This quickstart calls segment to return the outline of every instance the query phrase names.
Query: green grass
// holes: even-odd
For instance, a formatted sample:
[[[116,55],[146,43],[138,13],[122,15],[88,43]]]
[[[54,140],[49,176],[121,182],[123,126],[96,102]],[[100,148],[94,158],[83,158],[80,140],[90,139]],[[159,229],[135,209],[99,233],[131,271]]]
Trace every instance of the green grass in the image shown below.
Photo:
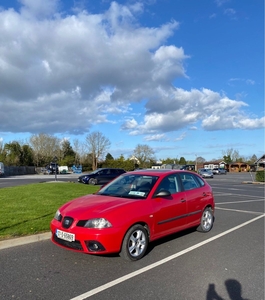
[[[0,188],[0,240],[50,231],[49,230],[50,223],[57,209],[63,204],[77,197],[93,193],[99,189],[99,186],[94,186],[72,183],[58,183],[52,182],[50,183],[41,183],[5,188]]]

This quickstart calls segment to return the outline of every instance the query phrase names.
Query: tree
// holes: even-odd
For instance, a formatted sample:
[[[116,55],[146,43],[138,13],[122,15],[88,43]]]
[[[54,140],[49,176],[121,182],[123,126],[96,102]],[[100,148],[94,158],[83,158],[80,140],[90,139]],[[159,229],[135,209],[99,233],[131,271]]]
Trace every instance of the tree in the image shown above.
[[[162,163],[165,164],[178,164],[178,159],[177,158],[173,159],[175,158],[168,158],[170,157],[167,158],[162,160]]]
[[[63,158],[67,156],[73,156],[74,158],[75,154],[75,153],[69,141],[65,139],[61,142],[61,148],[63,156]]]
[[[76,155],[69,141],[65,139],[61,142],[61,149],[62,157],[60,157],[60,162],[58,162],[62,165],[71,166],[74,164],[75,164],[75,157]]]
[[[154,153],[154,152],[152,148],[147,145],[144,145],[138,144],[135,149],[134,152],[134,156],[139,160],[141,168],[142,167],[150,167],[151,164],[154,160],[155,162]]]
[[[111,155],[109,152],[106,156],[105,160],[107,161],[112,160],[114,159],[112,155]]]
[[[29,145],[25,144],[21,146],[21,164],[25,166],[34,166],[34,155],[33,150]]]
[[[196,161],[198,162],[196,163],[201,163],[199,164],[204,163],[205,163],[206,160],[202,157],[198,156],[200,157],[197,157]]]
[[[86,150],[85,152],[86,145],[83,143],[79,143],[81,142],[77,139],[76,138],[73,142],[73,149],[75,153],[75,165],[77,165],[81,164],[81,165],[85,164],[86,158]]]
[[[22,150],[20,145],[17,141],[13,141],[13,142],[5,144],[4,148],[5,156],[5,164],[9,165],[9,166],[13,165],[14,166],[21,166],[22,154]]]
[[[88,149],[88,152],[91,153],[92,159],[92,168],[93,170],[97,169],[99,159],[103,157],[105,153],[109,148],[111,144],[108,138],[107,138],[100,132],[92,132],[86,136],[86,141]]]
[[[180,157],[179,164],[182,165],[186,165],[186,161],[184,157]]]
[[[255,154],[251,156],[248,161],[250,164],[254,164],[258,159],[256,155]]]
[[[226,155],[228,156],[224,155],[223,158],[226,164],[230,164],[232,161],[231,157],[229,156],[231,155]]]
[[[226,163],[236,162],[240,157],[239,152],[238,150],[234,150],[233,148],[228,148],[230,149],[225,150],[227,151],[223,150],[222,153],[223,157]]]
[[[30,138],[30,146],[32,147],[34,154],[34,162],[36,166],[42,166],[47,164],[51,162],[55,156],[60,157],[60,140],[57,138],[47,134],[41,133],[37,135],[32,135]]]

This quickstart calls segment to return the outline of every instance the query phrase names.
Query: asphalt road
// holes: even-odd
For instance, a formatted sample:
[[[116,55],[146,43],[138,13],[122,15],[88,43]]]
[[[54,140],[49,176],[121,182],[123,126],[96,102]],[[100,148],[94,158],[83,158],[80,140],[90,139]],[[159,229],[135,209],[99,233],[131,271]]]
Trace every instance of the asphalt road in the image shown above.
[[[53,173],[53,175],[38,175],[40,174],[32,175],[26,175],[10,176],[0,177],[0,188],[7,187],[30,184],[33,183],[37,183],[53,181],[66,181],[64,182],[70,181],[77,182],[77,180],[80,175],[81,174],[77,174],[71,173],[69,174],[57,174],[56,177]]]
[[[1,276],[0,293],[0,299],[25,299],[60,300],[64,299],[131,300],[137,299],[170,300],[264,300],[264,185],[254,184],[243,184],[242,181],[251,181],[250,174],[232,174],[216,176],[208,181],[213,187],[216,203],[215,222],[212,230],[205,234],[189,230],[152,243],[146,256],[138,262],[126,262],[116,255],[110,256],[96,256],[81,254],[59,248],[47,240],[6,249],[0,250],[0,272]]]

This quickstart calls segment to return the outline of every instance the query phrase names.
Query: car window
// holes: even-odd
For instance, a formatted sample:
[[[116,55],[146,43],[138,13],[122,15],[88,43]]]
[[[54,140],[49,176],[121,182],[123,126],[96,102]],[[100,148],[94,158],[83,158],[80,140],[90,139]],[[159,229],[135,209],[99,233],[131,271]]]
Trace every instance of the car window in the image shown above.
[[[199,184],[200,187],[201,185],[201,187],[205,185],[205,182],[198,176],[194,175]],[[211,171],[210,171],[211,173],[213,172]]]
[[[163,190],[169,191],[172,194],[174,194],[180,191],[181,190],[180,187],[177,175],[175,173],[164,178],[159,185],[155,193],[157,193]]]
[[[101,169],[98,173],[98,175],[106,175],[108,170],[106,169],[102,170]]]
[[[180,177],[185,191],[186,190],[190,190],[200,187],[199,181],[197,181],[195,177],[196,175],[191,174],[187,173],[182,173],[181,175],[180,173]]]
[[[137,199],[144,199],[146,198],[156,182],[159,176],[139,175],[133,175],[124,173],[125,175],[118,177],[98,191],[98,193],[107,196],[114,196]]]

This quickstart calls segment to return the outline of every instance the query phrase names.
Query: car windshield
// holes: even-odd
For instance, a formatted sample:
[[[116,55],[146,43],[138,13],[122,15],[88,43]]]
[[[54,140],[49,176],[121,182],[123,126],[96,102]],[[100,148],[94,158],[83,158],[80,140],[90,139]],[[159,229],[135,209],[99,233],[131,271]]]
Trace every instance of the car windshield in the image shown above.
[[[97,193],[98,195],[102,195],[115,197],[119,197],[135,199],[145,199],[148,195],[153,187],[159,176],[146,175],[142,174],[127,174],[125,173],[115,179],[101,189]]]

